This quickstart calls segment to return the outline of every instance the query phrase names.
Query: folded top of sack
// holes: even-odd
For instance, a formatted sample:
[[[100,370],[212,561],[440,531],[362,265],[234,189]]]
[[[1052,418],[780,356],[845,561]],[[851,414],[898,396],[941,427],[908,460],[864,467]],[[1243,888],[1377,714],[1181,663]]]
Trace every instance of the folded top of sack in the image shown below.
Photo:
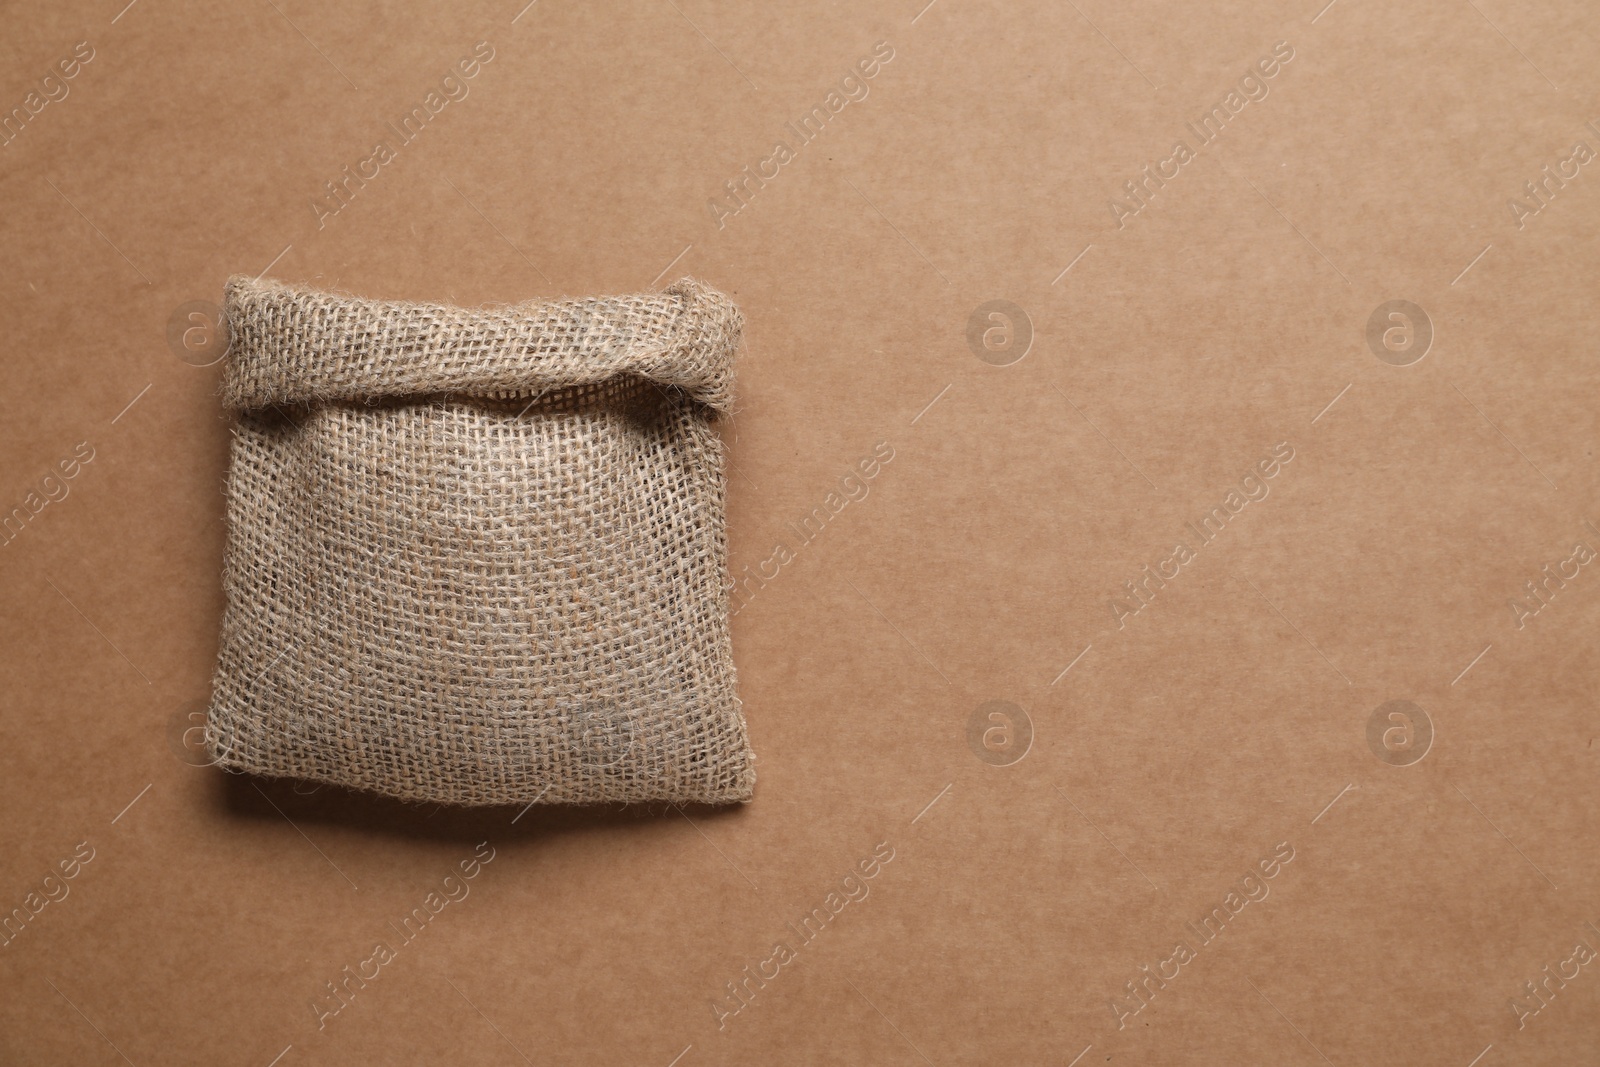
[[[235,275],[227,284],[226,312],[232,341],[222,384],[223,404],[234,410],[254,410],[274,404],[364,400],[445,393],[504,397],[597,383],[622,375],[635,375],[678,390],[713,409],[728,411],[732,402],[733,360],[743,325],[739,310],[726,296],[686,276],[661,293],[476,308],[371,300]]]

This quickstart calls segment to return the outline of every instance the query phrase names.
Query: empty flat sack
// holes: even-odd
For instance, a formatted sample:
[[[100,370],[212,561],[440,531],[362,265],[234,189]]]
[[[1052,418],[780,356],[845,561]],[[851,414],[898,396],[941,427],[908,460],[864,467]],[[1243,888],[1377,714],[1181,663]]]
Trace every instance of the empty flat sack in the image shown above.
[[[748,801],[755,768],[736,686],[729,631],[724,448],[715,423],[729,411],[742,317],[729,298],[688,277],[658,293],[473,309],[371,300],[236,276],[227,283],[224,310],[230,341],[221,394],[235,421],[226,491],[225,609],[205,737],[212,761],[229,770],[323,782],[410,800],[464,804]]]

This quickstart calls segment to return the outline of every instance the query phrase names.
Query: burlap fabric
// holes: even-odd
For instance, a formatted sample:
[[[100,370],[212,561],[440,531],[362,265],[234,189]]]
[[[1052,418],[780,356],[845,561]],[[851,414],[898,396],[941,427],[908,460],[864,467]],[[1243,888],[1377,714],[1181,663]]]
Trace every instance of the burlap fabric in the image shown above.
[[[236,418],[227,488],[226,606],[205,743],[224,768],[327,782],[408,799],[470,804],[749,800],[755,773],[735,684],[728,627],[723,447],[711,424],[728,407],[742,316],[725,296],[686,277],[662,293],[480,309],[371,301],[237,277],[228,282],[224,309],[232,340],[221,394]]]

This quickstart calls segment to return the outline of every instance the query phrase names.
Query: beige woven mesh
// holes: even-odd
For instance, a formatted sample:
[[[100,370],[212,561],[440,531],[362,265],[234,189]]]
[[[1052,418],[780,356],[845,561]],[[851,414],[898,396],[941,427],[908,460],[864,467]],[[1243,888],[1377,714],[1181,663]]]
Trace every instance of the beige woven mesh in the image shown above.
[[[686,277],[662,293],[484,309],[377,302],[233,277],[224,304],[232,339],[222,398],[237,417],[227,489],[226,609],[205,741],[224,768],[328,782],[404,798],[467,804],[749,800],[755,775],[735,683],[728,628],[723,449],[711,422],[731,404],[732,366],[743,320],[727,297]]]

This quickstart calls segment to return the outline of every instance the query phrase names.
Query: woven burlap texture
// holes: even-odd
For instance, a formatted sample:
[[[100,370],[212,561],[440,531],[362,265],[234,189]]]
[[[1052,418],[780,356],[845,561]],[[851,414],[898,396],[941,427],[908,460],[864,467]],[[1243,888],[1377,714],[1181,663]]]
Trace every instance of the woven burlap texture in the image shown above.
[[[729,408],[742,315],[724,295],[687,277],[659,293],[477,309],[381,302],[236,276],[227,283],[224,311],[231,338],[221,395],[236,419],[226,491],[225,611],[205,738],[212,760],[227,769],[330,783],[412,800],[474,805],[664,801],[723,803],[750,799],[755,772],[735,683],[728,624],[724,449],[713,422]]]

